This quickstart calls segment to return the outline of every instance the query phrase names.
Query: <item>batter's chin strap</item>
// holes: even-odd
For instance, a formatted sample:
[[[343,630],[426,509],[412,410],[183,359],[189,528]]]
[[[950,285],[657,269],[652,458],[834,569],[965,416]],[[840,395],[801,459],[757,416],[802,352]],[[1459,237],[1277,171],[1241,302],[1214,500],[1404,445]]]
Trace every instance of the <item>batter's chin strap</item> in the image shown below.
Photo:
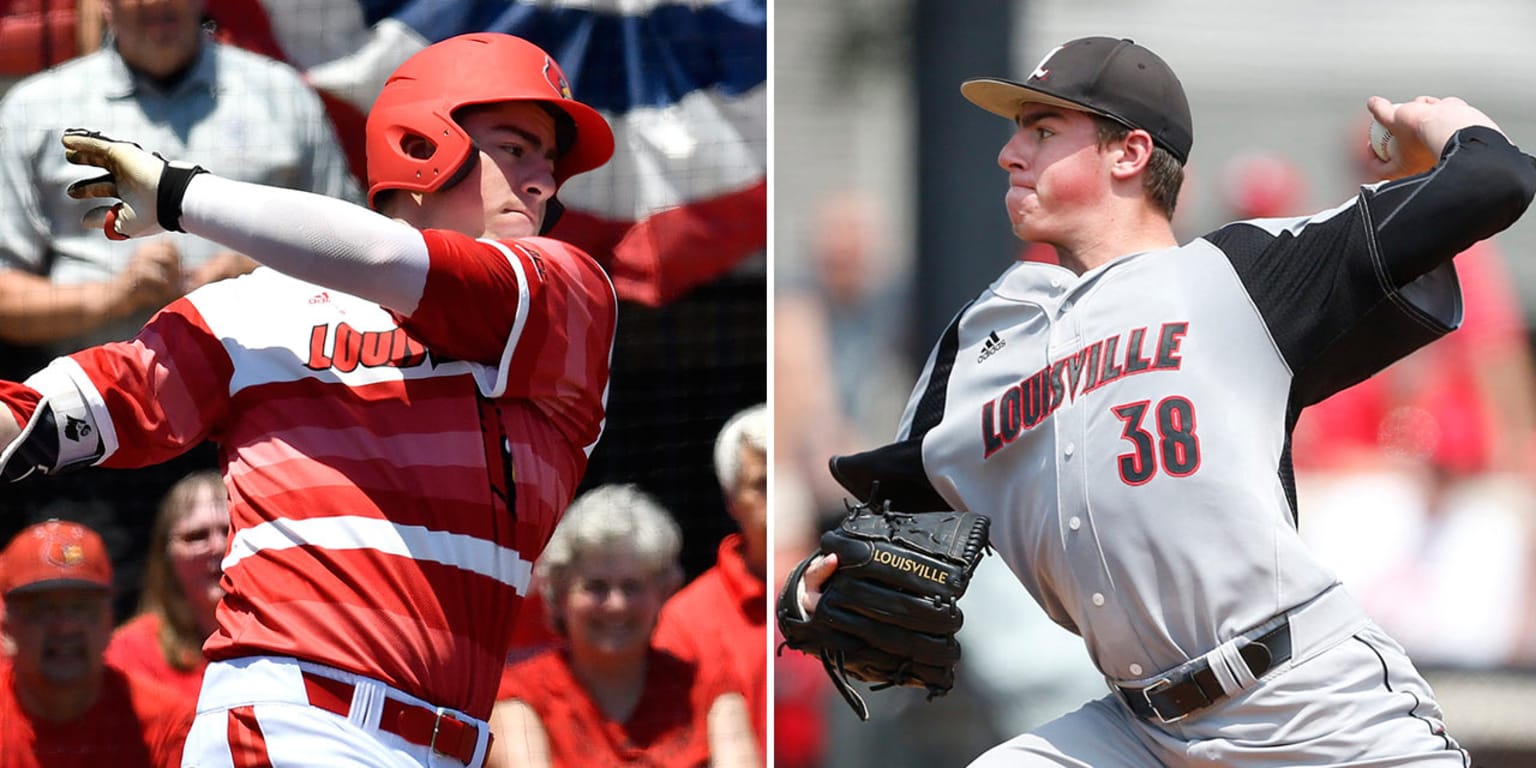
[[[552,230],[565,212],[565,207],[556,197],[551,197],[546,204],[543,221],[539,234],[546,235]]]

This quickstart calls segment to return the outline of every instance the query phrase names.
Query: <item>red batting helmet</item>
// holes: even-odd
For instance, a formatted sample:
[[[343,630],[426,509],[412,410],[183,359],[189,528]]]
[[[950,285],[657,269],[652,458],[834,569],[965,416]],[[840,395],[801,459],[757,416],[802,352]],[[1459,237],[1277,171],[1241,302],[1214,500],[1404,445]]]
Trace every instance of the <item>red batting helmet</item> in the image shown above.
[[[594,169],[609,161],[615,145],[610,126],[596,110],[572,99],[569,85],[557,63],[540,48],[520,38],[501,33],[475,33],[453,37],[424,48],[403,62],[387,81],[367,117],[366,140],[369,204],[373,205],[379,192],[392,188],[425,193],[451,185],[468,171],[476,157],[472,140],[454,118],[454,112],[465,106],[513,101],[535,101],[556,112],[558,153],[553,174],[557,184],[576,174]],[[424,158],[406,151],[405,143],[415,136],[426,140],[433,150]]]

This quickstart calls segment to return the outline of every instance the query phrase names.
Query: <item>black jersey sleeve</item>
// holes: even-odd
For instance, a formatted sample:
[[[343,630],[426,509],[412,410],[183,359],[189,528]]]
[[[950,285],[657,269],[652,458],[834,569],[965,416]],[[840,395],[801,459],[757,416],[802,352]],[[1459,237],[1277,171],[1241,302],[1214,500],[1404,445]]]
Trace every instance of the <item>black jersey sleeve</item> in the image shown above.
[[[1524,213],[1536,191],[1536,159],[1523,153],[1497,131],[1479,126],[1460,130],[1449,141],[1437,166],[1425,174],[1368,187],[1361,196],[1370,214],[1373,233],[1388,280],[1395,286],[1404,286],[1476,243],[1509,227]]]
[[[1470,127],[1455,133],[1434,169],[1420,175],[1363,187],[1359,195],[1342,206],[1309,217],[1245,221],[1227,225],[1204,238],[1226,254],[1293,373],[1293,401],[1298,407],[1313,404],[1370,376],[1460,325],[1462,304],[1451,259],[1467,247],[1508,227],[1524,212],[1536,191],[1536,162],[1490,128]]]

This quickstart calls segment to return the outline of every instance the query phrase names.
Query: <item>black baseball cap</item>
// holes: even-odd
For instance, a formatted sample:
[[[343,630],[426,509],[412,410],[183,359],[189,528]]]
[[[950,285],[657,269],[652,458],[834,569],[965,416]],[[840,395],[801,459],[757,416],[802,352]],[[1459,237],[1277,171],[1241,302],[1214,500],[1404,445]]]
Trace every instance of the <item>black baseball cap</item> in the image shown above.
[[[1023,103],[1042,103],[1106,116],[1132,128],[1146,130],[1157,144],[1171,153],[1182,163],[1187,161],[1193,142],[1192,119],[1187,99],[1179,79],[1158,55],[1126,38],[1088,37],[1069,41],[1052,50],[1023,83],[997,78],[982,78],[965,81],[960,88],[963,96],[982,108],[1012,120]]]

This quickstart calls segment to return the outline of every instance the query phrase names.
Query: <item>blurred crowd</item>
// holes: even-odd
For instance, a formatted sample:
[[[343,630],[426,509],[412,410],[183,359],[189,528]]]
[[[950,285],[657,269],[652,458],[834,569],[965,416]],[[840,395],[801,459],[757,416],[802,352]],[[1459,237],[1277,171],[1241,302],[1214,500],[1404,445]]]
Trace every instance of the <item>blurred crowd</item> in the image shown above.
[[[428,41],[388,13],[410,11],[413,3],[291,2],[254,0],[18,0],[0,3],[0,377],[20,382],[52,359],[93,344],[128,339],[157,310],[193,289],[251,271],[255,261],[184,233],[118,243],[80,224],[88,205],[66,199],[63,188],[83,173],[65,164],[57,141],[65,128],[87,127],[208,168],[221,176],[362,201],[364,116],[386,73]],[[576,501],[535,569],[534,595],[517,623],[497,711],[492,766],[569,766],[603,764],[763,766],[767,740],[767,407],[761,403],[714,424],[712,464],[668,477],[713,476],[721,494],[694,509],[672,510],[637,485],[596,483]],[[64,481],[30,477],[0,492],[0,767],[178,764],[206,665],[201,646],[214,627],[229,536],[228,500],[214,445],[207,443],[171,463],[137,471],[82,470]],[[687,197],[656,177],[645,187],[664,196],[669,221],[648,223],[643,272],[617,270],[620,298],[657,305],[720,277],[763,245],[762,170],[748,161],[767,141],[697,125],[715,133],[707,148],[748,158],[723,172],[759,182],[708,201],[710,219],[730,231],[693,225]],[[715,556],[698,574],[685,573],[682,548],[688,527],[731,532],[708,544]],[[632,215],[605,218],[598,234],[610,259],[624,248]],[[573,211],[566,226],[572,239],[597,228],[591,216]],[[710,401],[715,411],[728,394],[738,404],[765,385],[761,381]],[[710,254],[688,263],[664,259],[684,247]],[[694,153],[671,146],[674,161],[708,168]],[[754,114],[742,108],[728,116],[749,124]],[[718,507],[729,520],[698,521]]]
[[[1464,300],[1463,327],[1437,343],[1301,414],[1291,444],[1301,532],[1319,556],[1422,667],[1462,670],[1536,669],[1536,374],[1526,312],[1496,239],[1476,244],[1455,260]],[[784,574],[816,546],[816,536],[844,514],[843,495],[825,470],[827,456],[872,448],[892,440],[919,361],[904,322],[915,285],[894,248],[877,193],[846,188],[829,194],[798,227],[805,235],[780,265],[802,265],[800,274],[779,267],[776,298],[775,522],[777,574]],[[967,622],[959,637],[966,652],[955,691],[934,701],[900,689],[871,696],[871,722],[859,723],[836,694],[818,662],[796,653],[776,658],[777,765],[788,767],[960,763],[994,744],[1078,707],[1105,689],[1078,639],[1050,623],[1005,568],[987,559],[962,604]],[[1347,201],[1354,189],[1316,189],[1286,156],[1268,147],[1250,147],[1216,169],[1190,168],[1223,198],[1223,221],[1307,215]],[[1334,152],[1365,185],[1366,124],[1360,123]],[[1025,243],[1019,259],[1054,262],[1052,247]],[[1191,222],[1175,220],[1183,237],[1199,236]],[[900,738],[916,729],[927,739]]]

